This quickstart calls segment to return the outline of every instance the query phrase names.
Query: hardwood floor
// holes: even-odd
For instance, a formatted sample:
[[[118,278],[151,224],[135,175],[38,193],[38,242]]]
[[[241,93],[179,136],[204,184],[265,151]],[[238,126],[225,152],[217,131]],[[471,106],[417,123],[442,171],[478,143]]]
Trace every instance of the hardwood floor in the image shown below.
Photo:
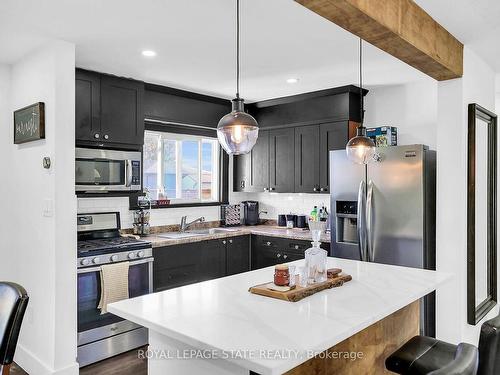
[[[137,353],[137,349],[102,361],[82,368],[80,370],[80,375],[147,375],[147,359],[139,359]],[[10,375],[28,375],[27,373],[15,364],[12,365]],[[146,347],[140,349],[146,350]]]

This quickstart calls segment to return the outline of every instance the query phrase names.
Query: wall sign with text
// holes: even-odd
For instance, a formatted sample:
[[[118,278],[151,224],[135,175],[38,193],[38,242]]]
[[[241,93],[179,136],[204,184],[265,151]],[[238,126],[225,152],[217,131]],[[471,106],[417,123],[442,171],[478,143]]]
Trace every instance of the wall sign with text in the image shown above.
[[[41,139],[45,139],[45,118],[44,103],[40,102],[15,111],[14,114],[14,144],[20,144]]]

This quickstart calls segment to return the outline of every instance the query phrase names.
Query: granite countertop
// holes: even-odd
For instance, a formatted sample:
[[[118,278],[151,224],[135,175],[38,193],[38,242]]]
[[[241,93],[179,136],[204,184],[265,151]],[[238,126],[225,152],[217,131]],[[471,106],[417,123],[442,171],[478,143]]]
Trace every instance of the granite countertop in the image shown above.
[[[162,233],[155,233],[141,238],[152,243],[152,247],[161,247],[189,243],[198,242],[207,240],[220,239],[250,234],[267,236],[299,240],[312,241],[311,231],[297,228],[291,229],[270,225],[258,225],[254,226],[244,226],[224,228],[226,227],[211,228],[216,232],[184,238],[171,239],[158,236]],[[323,234],[321,238],[321,242],[330,243],[330,235],[329,232]]]
[[[293,303],[249,293],[248,288],[272,279],[274,266],[147,295],[110,304],[107,309],[112,313],[148,328],[154,332],[199,350],[213,350],[229,352],[234,350],[253,351],[290,349],[302,353],[312,349],[319,353],[332,347],[369,326],[426,295],[450,278],[448,275],[434,271],[334,258],[328,258],[328,268],[340,268],[354,279],[342,287],[325,290],[301,301]],[[228,359],[238,366],[266,375],[282,374],[305,361],[303,357],[277,358],[270,360],[256,356]],[[301,260],[291,264],[303,265],[305,261]]]

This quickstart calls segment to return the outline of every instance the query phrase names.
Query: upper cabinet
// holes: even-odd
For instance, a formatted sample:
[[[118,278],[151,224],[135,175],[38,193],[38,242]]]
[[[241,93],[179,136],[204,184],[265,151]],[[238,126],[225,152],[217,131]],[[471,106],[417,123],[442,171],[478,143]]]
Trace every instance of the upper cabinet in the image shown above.
[[[351,137],[355,136],[356,129],[360,116],[359,88],[351,86],[337,88],[256,103],[248,105],[249,112],[256,117],[260,127],[258,142],[248,155],[234,156],[233,161],[233,191],[258,192],[264,191],[277,192],[329,193],[329,151],[343,149]]]
[[[144,86],[143,82],[77,69],[76,74],[76,101],[75,105],[76,117],[76,145],[86,146],[115,147],[129,149],[142,149],[144,138],[144,107],[143,103],[144,93]]]

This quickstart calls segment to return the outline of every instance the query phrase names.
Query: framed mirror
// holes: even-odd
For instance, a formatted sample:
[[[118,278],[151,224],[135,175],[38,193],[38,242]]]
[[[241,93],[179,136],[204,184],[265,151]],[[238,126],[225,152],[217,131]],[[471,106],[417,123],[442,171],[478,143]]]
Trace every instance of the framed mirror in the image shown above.
[[[469,104],[468,109],[468,186],[467,209],[467,318],[469,324],[475,325],[497,304],[497,225],[496,221],[497,209],[497,116],[493,113],[476,104]]]

